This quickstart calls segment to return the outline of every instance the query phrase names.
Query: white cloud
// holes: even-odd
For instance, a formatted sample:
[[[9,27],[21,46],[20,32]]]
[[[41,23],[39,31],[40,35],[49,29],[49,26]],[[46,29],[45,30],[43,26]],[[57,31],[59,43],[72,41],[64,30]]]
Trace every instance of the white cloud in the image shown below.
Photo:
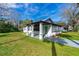
[[[25,3],[24,6],[26,9],[28,7],[30,3]]]
[[[22,7],[22,5],[18,5],[15,3],[1,3],[0,6],[4,8],[17,8]]]
[[[18,8],[19,6],[13,3],[11,4],[12,3],[5,5],[10,8]]]

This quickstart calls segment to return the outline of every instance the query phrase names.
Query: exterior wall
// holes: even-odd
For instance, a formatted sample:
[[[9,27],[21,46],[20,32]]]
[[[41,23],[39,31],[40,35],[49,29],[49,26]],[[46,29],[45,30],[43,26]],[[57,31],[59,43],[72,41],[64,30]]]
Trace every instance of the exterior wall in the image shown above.
[[[59,31],[63,31],[64,29],[64,27],[59,27]]]
[[[53,26],[53,32],[58,32],[64,30],[64,28],[63,27]]]
[[[31,35],[32,29],[31,31],[31,26],[25,26],[27,27],[23,28],[23,32],[26,33],[27,37],[29,35]]]
[[[31,36],[31,32],[32,32],[31,26],[28,27],[28,32],[27,32],[29,36]]]
[[[58,31],[58,27],[57,26],[53,26],[52,32],[53,31],[54,32]]]
[[[52,35],[52,31],[53,27],[51,24],[49,29],[50,30],[48,30],[46,35],[43,37],[50,37]]]
[[[61,27],[50,25],[50,27],[47,33],[44,37],[44,38],[52,36],[58,34],[60,34],[62,30],[65,30],[63,29],[65,28]]]
[[[32,37],[35,37],[35,35],[38,36],[39,39],[41,40],[46,37],[52,36],[52,33],[58,31],[63,30],[63,27],[54,26],[52,25],[48,25],[48,30],[46,32],[44,26],[41,22],[39,25],[39,31],[34,31],[34,25],[28,26],[27,25],[24,29],[23,27],[23,32],[27,33],[25,34]]]
[[[26,28],[23,28],[23,32],[28,32],[28,26],[24,27]]]

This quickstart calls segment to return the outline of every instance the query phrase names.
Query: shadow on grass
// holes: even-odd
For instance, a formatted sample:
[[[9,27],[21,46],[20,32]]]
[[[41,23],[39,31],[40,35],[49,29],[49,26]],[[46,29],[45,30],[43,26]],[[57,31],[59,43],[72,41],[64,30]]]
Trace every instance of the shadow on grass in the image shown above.
[[[18,39],[6,42],[0,43],[0,45],[8,44],[14,42],[21,40],[23,40],[25,37]]]
[[[67,34],[61,34],[60,37],[62,37],[66,38],[70,40],[76,44],[79,45],[79,43],[75,41],[74,40],[72,36]]]
[[[56,47],[55,46],[55,42],[50,42],[52,41],[48,40],[48,38],[46,38],[42,41],[48,43],[51,43],[51,50],[52,56],[57,56]]]
[[[61,45],[67,44],[67,42],[64,42],[66,41],[60,38],[56,38],[51,36],[51,37],[46,38],[45,41],[45,42],[49,42],[47,43],[51,42],[55,42]]]
[[[13,33],[8,32],[10,33],[0,33],[0,37],[3,37],[11,35]]]
[[[70,40],[73,42],[78,45],[79,45],[79,43],[73,40]]]
[[[61,34],[59,35],[60,37],[69,38],[67,39],[72,38],[72,36],[67,34]]]
[[[51,46],[52,56],[57,56],[56,47],[55,48],[55,43],[59,44],[61,46],[65,46],[63,45],[68,43],[66,42],[62,39],[61,38],[57,38],[50,36],[52,37],[46,37],[48,38],[44,39],[44,43],[45,42],[53,44]]]
[[[46,38],[42,40],[44,41],[42,42],[51,43],[47,38]]]
[[[0,34],[0,37],[4,37],[10,35],[8,34]]]

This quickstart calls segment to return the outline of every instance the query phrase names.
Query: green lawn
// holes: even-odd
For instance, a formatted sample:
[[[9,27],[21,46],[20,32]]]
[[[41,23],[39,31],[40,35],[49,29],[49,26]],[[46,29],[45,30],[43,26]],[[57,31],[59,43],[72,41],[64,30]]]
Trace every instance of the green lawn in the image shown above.
[[[51,43],[47,42],[40,41],[40,40],[25,36],[25,34],[21,32],[13,32],[11,33],[0,33],[0,55],[3,56],[26,56],[24,55],[29,56],[51,56],[52,55],[51,48]],[[79,56],[79,49],[77,48],[70,47],[66,46],[58,45],[60,44],[55,43],[56,52],[58,56],[64,55],[65,56]],[[77,34],[75,33],[74,35],[73,34],[70,35],[73,35],[73,36],[75,35],[76,36],[77,35],[77,40],[79,36]]]
[[[59,36],[62,37],[67,38],[73,40],[79,40],[79,32],[66,32],[68,33],[63,33]]]

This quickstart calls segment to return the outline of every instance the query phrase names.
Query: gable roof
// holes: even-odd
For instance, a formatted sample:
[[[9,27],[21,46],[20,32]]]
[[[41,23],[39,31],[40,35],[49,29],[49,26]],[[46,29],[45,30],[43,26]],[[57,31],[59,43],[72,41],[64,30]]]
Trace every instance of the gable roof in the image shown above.
[[[28,24],[26,25],[37,24],[41,23],[46,24],[54,24],[54,22],[50,19],[52,18],[47,18],[49,19],[37,21],[35,22],[30,23],[32,24]]]
[[[38,23],[43,23],[50,24],[54,24],[54,22],[50,19],[52,18],[47,18],[49,19],[42,20],[35,22],[31,23],[33,24]]]
[[[41,23],[46,24],[51,24],[55,26],[62,26],[57,24],[56,24],[51,20],[53,19],[49,18],[45,20],[41,20],[36,22],[32,22],[31,24],[28,24],[26,25],[37,24]]]
[[[50,19],[52,18],[47,18],[49,19],[45,20],[45,22],[51,23],[55,23]]]

